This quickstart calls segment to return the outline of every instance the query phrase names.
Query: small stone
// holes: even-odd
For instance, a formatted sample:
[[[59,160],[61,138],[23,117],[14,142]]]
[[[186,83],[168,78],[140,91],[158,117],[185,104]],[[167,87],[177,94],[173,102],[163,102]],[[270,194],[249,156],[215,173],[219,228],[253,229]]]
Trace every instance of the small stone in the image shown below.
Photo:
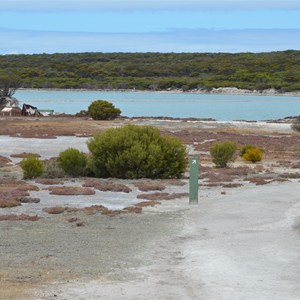
[[[18,199],[20,200],[19,201],[22,203],[39,203],[40,201],[40,199],[38,198],[26,197],[22,197]]]

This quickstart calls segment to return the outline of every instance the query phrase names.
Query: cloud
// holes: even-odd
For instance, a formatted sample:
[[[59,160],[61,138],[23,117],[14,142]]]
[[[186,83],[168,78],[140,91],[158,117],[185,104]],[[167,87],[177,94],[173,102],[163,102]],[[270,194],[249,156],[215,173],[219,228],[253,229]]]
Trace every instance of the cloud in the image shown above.
[[[275,30],[269,29],[259,30],[255,29],[241,30],[211,30],[207,29],[189,30],[176,30],[167,32],[137,33],[77,33],[22,31],[8,30],[0,29],[0,34],[3,41],[9,41],[9,43],[1,43],[0,48],[0,53],[4,54],[13,53],[22,53],[26,54],[37,53],[55,53],[78,52],[233,52],[265,52],[286,50],[289,49],[300,50],[300,29],[287,29]]]
[[[192,10],[196,9],[203,10],[207,9],[212,10],[216,10],[220,9],[224,10],[243,9],[300,9],[300,0],[253,0],[249,1],[241,0],[97,0],[33,0],[1,0],[1,5],[0,10],[5,10],[24,11],[29,10],[33,11],[46,10],[142,10],[146,9],[167,10]]]

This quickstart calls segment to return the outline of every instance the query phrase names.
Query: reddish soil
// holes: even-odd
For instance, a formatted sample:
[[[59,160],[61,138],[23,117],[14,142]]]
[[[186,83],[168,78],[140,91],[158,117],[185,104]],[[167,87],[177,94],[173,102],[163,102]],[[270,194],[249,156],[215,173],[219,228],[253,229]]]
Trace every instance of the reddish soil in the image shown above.
[[[178,198],[187,197],[188,195],[188,193],[171,193],[173,194],[167,193],[162,193],[156,192],[158,193],[147,194],[143,194],[137,195],[137,198],[140,199],[150,200],[154,201],[161,200],[170,200]]]
[[[30,184],[22,180],[8,179],[0,179],[0,206],[1,208],[17,206],[20,205],[20,200],[25,197],[29,196],[28,190],[29,191],[38,191],[39,189],[38,187]]]
[[[152,191],[156,190],[161,191],[165,189],[166,188],[163,184],[156,182],[144,181],[146,182],[137,182],[133,184],[139,189],[139,190],[144,192],[148,191]]]
[[[0,217],[0,221],[36,221],[40,219],[40,217],[36,216],[32,216],[25,214],[17,215],[13,214],[10,214],[6,215],[1,215]]]
[[[76,195],[93,195],[95,194],[95,190],[90,188],[76,187],[68,187],[65,186],[61,187],[49,187],[44,189],[49,190],[50,190],[50,194],[53,195],[65,195],[69,196]]]
[[[87,179],[83,185],[85,187],[92,187],[101,191],[121,192],[130,193],[132,190],[127,186],[123,184],[117,183],[111,182],[113,181],[108,181],[99,179],[91,178],[92,179]]]

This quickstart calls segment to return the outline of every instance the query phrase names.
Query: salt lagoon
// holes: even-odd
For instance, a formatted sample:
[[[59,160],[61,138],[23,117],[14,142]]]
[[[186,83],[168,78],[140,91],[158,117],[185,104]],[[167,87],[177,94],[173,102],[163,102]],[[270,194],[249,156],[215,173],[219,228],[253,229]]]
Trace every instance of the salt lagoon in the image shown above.
[[[91,102],[97,100],[106,100],[113,103],[117,107],[121,109],[123,116],[134,117],[142,116],[151,117],[196,118],[211,118],[222,121],[237,120],[268,120],[300,115],[300,97],[287,95],[252,95],[246,94],[242,95],[214,94],[188,93],[164,92],[148,92],[134,91],[130,92],[116,91],[102,91],[48,90],[18,90],[15,95],[20,102],[20,104],[27,103],[42,109],[53,109],[57,113],[63,113],[74,114],[82,110],[86,110]]]

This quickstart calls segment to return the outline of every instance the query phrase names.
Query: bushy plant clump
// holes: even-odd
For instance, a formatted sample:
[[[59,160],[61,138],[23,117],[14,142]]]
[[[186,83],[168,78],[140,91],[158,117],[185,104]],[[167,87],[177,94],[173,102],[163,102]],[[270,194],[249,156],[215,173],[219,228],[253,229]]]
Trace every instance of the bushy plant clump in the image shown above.
[[[43,178],[51,178],[49,179],[58,178],[62,178],[66,176],[66,174],[64,170],[60,167],[58,160],[58,158],[51,158],[51,159],[43,161],[44,167],[44,171],[42,175]]]
[[[30,157],[23,159],[20,164],[21,167],[23,171],[23,175],[24,179],[29,179],[36,178],[42,175],[44,170],[43,163],[41,160],[35,157]]]
[[[246,144],[248,145],[244,145],[240,151],[240,155],[242,158],[244,154],[250,149],[256,148],[257,147],[251,144]]]
[[[88,111],[84,110],[80,110],[79,112],[74,115],[77,117],[88,117],[89,116]]]
[[[263,151],[264,150],[253,145],[245,145],[241,150],[240,156],[241,155],[246,161],[250,161],[254,163],[262,160]]]
[[[107,101],[102,100],[98,100],[91,103],[88,108],[88,115],[89,115],[95,120],[109,120],[117,118],[121,113],[121,110],[117,108],[111,103]]]
[[[77,149],[71,148],[68,149],[60,153],[58,158],[59,166],[68,174],[75,177],[84,175],[85,170],[87,163],[87,159],[85,154]]]
[[[291,126],[292,130],[300,132],[300,116],[296,118],[293,122]]]
[[[97,177],[111,177],[132,179],[143,178],[180,178],[187,166],[187,155],[186,148],[178,138],[167,136],[161,136],[160,131],[150,126],[145,126],[127,125],[121,128],[113,128],[101,133],[96,134],[88,143],[88,147],[92,154],[91,161],[91,167]]]
[[[243,158],[247,161],[251,161],[253,163],[257,162],[262,160],[262,156],[263,152],[261,149],[257,148],[249,148],[251,149],[247,150],[243,156]]]
[[[237,148],[235,143],[230,141],[226,141],[221,143],[216,143],[209,149],[210,153],[213,158],[213,161],[217,167],[223,168],[226,167],[229,162],[234,160],[234,156],[236,152]]]

